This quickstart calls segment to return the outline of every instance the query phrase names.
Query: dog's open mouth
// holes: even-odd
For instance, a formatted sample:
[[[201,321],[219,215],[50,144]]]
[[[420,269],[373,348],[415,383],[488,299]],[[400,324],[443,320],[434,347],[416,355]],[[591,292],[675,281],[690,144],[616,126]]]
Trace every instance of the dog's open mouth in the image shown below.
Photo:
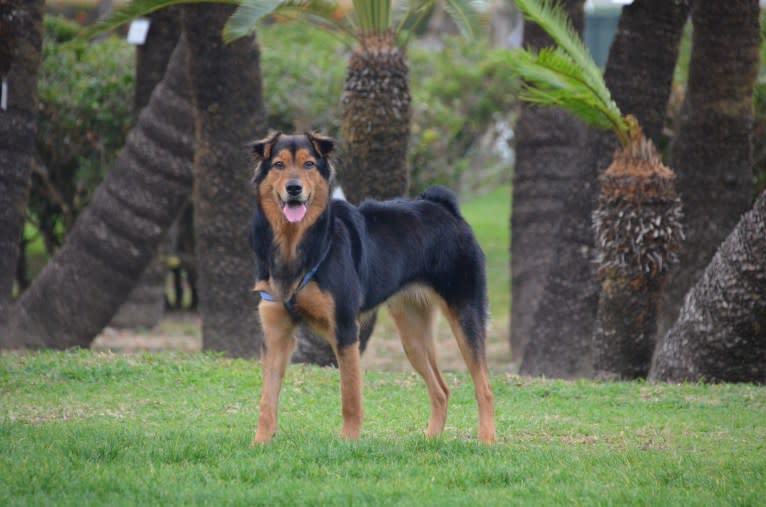
[[[282,204],[282,210],[284,215],[288,222],[293,223],[301,221],[304,217],[307,211],[306,203],[301,200],[291,199]]]

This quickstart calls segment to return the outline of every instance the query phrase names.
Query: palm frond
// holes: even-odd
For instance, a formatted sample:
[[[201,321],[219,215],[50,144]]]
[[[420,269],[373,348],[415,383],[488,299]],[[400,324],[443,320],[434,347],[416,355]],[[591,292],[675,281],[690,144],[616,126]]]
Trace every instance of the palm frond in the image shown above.
[[[391,0],[352,0],[354,14],[359,31],[363,34],[375,34],[379,35],[391,28]]]
[[[433,11],[434,1],[430,0],[421,2],[398,2],[395,7],[394,14],[398,21],[396,29],[396,34],[404,34],[403,45],[406,46],[410,38],[426,17]]]
[[[396,30],[397,33],[405,33],[403,45],[406,45],[413,33],[426,17],[433,13],[435,6],[441,3],[446,13],[455,24],[463,37],[469,40],[473,40],[475,34],[479,32],[481,23],[478,5],[482,0],[412,0],[407,2],[400,3],[397,9],[400,15]]]
[[[614,103],[604,82],[601,71],[592,58],[589,52],[572,26],[564,10],[559,3],[555,3],[551,0],[516,0],[516,4],[526,17],[540,26],[568,55],[582,70],[583,75],[588,81],[596,94],[606,103]]]
[[[520,99],[542,106],[560,107],[567,110],[590,125],[613,130],[622,144],[628,137],[628,125],[618,110],[614,110],[600,100],[583,76],[579,68],[561,48],[546,48],[537,53],[525,50],[519,50],[509,53],[507,61],[512,70],[526,81]]]
[[[118,9],[106,18],[88,27],[82,31],[79,37],[85,39],[89,39],[103,33],[112,31],[123,25],[128,23],[137,18],[148,15],[162,8],[178,5],[187,4],[208,3],[231,4],[238,4],[240,0],[206,0],[134,0]]]
[[[510,62],[515,71],[527,82],[523,98],[540,105],[547,105],[565,108],[591,125],[613,129],[621,144],[626,144],[629,137],[629,126],[610,94],[601,72],[569,21],[563,8],[549,0],[516,0],[516,4],[526,17],[540,25],[558,46],[555,50],[543,50],[538,53],[522,50],[514,52]]]
[[[473,0],[443,0],[444,10],[456,24],[463,37],[470,40],[474,39],[474,34],[478,32],[479,24],[479,18],[477,9],[475,8]]]
[[[345,32],[350,32],[348,26],[335,17],[337,2],[330,0],[237,0],[239,6],[228,20],[223,31],[223,39],[226,43],[251,34],[255,31],[257,23],[266,16],[277,12],[292,19],[321,20],[321,25]]]
[[[238,0],[239,5],[230,17],[224,27],[223,32],[223,38],[224,42],[228,43],[251,34],[255,31],[256,24],[260,20],[286,4],[291,3],[290,0]]]

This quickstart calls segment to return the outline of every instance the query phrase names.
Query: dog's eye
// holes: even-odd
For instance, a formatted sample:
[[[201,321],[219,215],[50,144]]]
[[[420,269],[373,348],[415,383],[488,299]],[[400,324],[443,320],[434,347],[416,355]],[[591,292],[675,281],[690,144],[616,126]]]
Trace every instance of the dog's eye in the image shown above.
[[[304,162],[304,168],[307,169],[311,169],[315,167],[315,163],[314,162],[309,160],[309,161]]]
[[[277,169],[280,170],[284,169],[285,166],[283,162],[281,161],[277,161],[272,164],[272,167]]]

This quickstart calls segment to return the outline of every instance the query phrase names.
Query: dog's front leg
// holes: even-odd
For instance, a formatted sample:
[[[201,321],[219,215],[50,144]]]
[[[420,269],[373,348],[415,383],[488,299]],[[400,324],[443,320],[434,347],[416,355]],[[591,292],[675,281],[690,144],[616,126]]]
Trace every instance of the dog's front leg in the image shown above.
[[[362,399],[362,376],[361,372],[359,342],[356,333],[358,328],[354,324],[350,340],[346,337],[339,336],[336,351],[340,373],[342,404],[343,426],[341,432],[341,437],[348,440],[357,440],[360,435],[363,418]]]
[[[281,303],[262,301],[259,306],[259,312],[263,329],[265,350],[263,356],[263,383],[258,426],[252,445],[268,443],[277,431],[277,409],[281,387],[287,364],[295,347],[296,341],[294,335],[295,327],[292,320]]]

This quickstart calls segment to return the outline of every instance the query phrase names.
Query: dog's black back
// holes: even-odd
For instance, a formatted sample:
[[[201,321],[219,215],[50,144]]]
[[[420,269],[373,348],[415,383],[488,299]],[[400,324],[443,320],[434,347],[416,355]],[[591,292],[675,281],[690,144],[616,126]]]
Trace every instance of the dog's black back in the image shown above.
[[[469,338],[485,327],[487,313],[485,259],[472,231],[460,213],[455,194],[445,187],[435,186],[425,191],[417,200],[399,199],[387,201],[366,200],[358,208],[345,201],[334,200],[315,226],[316,230],[307,232],[302,249],[308,262],[304,267],[309,270],[311,261],[318,260],[320,251],[330,248],[314,278],[321,289],[330,292],[335,300],[336,310],[353,318],[380,305],[397,292],[414,284],[430,287],[456,311]],[[255,247],[261,258],[273,250],[263,245]],[[255,223],[260,223],[261,228],[267,228],[269,222],[256,218]],[[259,265],[269,265],[269,259],[260,258]],[[339,335],[339,345],[343,344]]]

